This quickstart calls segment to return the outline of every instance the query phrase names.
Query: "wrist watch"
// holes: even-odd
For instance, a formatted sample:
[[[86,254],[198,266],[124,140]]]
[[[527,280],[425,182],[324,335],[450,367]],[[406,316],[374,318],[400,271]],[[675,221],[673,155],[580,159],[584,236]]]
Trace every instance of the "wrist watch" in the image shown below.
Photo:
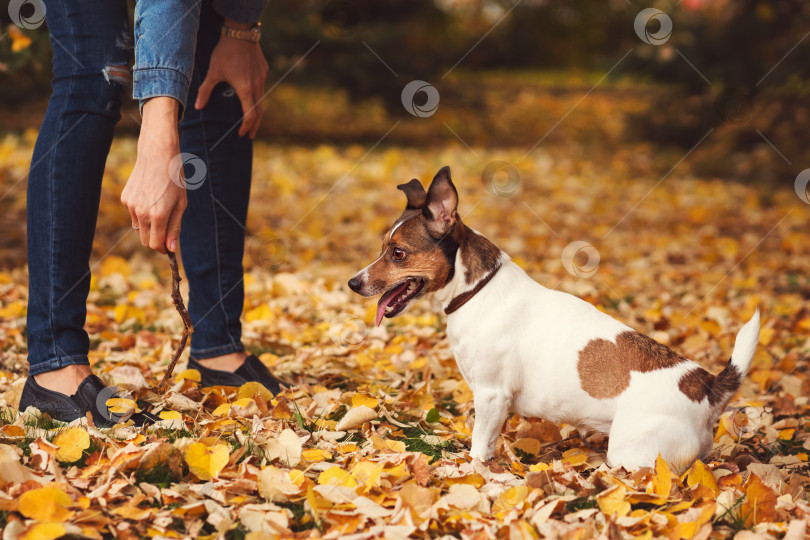
[[[223,24],[221,28],[221,34],[224,36],[235,39],[258,43],[261,37],[261,23],[256,23],[250,29],[241,30],[228,27]]]

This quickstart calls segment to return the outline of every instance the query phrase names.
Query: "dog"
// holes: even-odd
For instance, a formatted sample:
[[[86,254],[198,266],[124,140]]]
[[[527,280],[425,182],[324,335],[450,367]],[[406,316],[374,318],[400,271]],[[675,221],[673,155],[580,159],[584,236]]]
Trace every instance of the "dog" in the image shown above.
[[[395,317],[428,293],[435,293],[447,316],[447,335],[460,372],[472,390],[475,413],[470,458],[486,461],[493,458],[499,434],[509,411],[608,434],[607,465],[631,470],[653,466],[659,454],[678,471],[687,468],[697,458],[705,457],[712,448],[714,422],[740,386],[753,358],[759,335],[759,310],[738,332],[732,355],[725,368],[716,376],[658,342],[638,332],[573,295],[542,287],[489,240],[463,223],[458,215],[458,196],[449,167],[443,167],[433,179],[427,191],[416,178],[397,187],[406,194],[406,209],[384,236],[381,256],[349,280],[349,288],[365,297],[382,294],[375,314],[378,327],[383,317]]]

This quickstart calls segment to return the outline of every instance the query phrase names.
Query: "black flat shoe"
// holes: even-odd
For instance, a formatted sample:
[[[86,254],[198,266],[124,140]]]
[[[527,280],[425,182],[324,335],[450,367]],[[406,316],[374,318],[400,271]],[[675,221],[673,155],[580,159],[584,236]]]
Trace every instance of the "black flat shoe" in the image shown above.
[[[194,359],[189,357],[187,369],[195,369],[201,373],[201,385],[205,387],[212,386],[234,386],[238,387],[250,381],[259,382],[275,396],[280,390],[280,385],[284,383],[273,375],[265,365],[254,355],[249,355],[242,364],[235,372],[229,372],[207,368]]]
[[[116,396],[117,388],[105,386],[99,377],[90,374],[80,384],[75,394],[70,396],[44,388],[38,384],[33,376],[29,376],[23,389],[18,410],[22,413],[28,406],[32,406],[56,420],[64,422],[70,422],[91,412],[94,424],[98,427],[111,427],[117,423],[132,419],[137,426],[154,423],[158,418],[146,412],[135,413],[130,416],[117,414],[109,410],[106,405],[107,400]]]

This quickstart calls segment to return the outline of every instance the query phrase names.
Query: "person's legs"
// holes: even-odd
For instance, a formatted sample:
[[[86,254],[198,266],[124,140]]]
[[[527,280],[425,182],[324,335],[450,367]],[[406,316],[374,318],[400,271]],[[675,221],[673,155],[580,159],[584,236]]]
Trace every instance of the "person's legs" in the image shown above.
[[[90,0],[79,3],[62,0],[46,0],[47,20],[53,51],[53,91],[35,147],[29,174],[27,218],[28,225],[29,301],[27,319],[29,372],[42,386],[71,395],[89,372],[88,356],[89,341],[84,326],[90,278],[89,262],[98,209],[103,172],[123,96],[129,84],[129,66],[132,44],[125,0]]]
[[[198,112],[194,107],[198,90],[206,75],[211,54],[218,40],[222,19],[213,9],[210,2],[204,2],[201,11],[194,70],[185,113],[181,126],[181,150],[188,154],[185,171],[187,179],[188,205],[183,218],[180,243],[183,262],[190,286],[189,309],[195,330],[191,338],[191,356],[208,367],[234,372],[246,357],[241,339],[241,314],[244,301],[243,268],[242,263],[252,167],[252,139],[238,136],[238,127],[242,113],[240,102],[233,89],[223,82],[215,88],[206,107]],[[205,164],[205,178],[195,164]]]

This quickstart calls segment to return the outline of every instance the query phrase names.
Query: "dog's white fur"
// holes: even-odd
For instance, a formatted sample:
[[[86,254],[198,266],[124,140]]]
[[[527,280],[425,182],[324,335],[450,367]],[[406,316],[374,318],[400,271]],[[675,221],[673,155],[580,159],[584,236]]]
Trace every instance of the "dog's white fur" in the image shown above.
[[[676,469],[688,467],[696,458],[705,456],[712,448],[714,422],[722,411],[710,405],[707,398],[695,403],[679,390],[678,381],[684,373],[700,366],[690,361],[644,373],[632,371],[630,385],[614,398],[596,399],[583,390],[577,368],[579,352],[592,340],[600,338],[614,342],[617,335],[632,329],[573,295],[546,288],[533,280],[503,252],[500,269],[488,283],[464,305],[447,317],[447,334],[460,371],[474,394],[475,419],[470,457],[486,460],[493,456],[502,426],[510,410],[526,416],[539,417],[609,434],[608,465],[630,469],[653,466],[659,454]],[[731,361],[743,377],[747,372],[758,341],[759,311],[738,333]],[[455,257],[455,277],[435,294],[445,309],[453,298],[476,285],[465,281],[465,270],[460,253]]]

